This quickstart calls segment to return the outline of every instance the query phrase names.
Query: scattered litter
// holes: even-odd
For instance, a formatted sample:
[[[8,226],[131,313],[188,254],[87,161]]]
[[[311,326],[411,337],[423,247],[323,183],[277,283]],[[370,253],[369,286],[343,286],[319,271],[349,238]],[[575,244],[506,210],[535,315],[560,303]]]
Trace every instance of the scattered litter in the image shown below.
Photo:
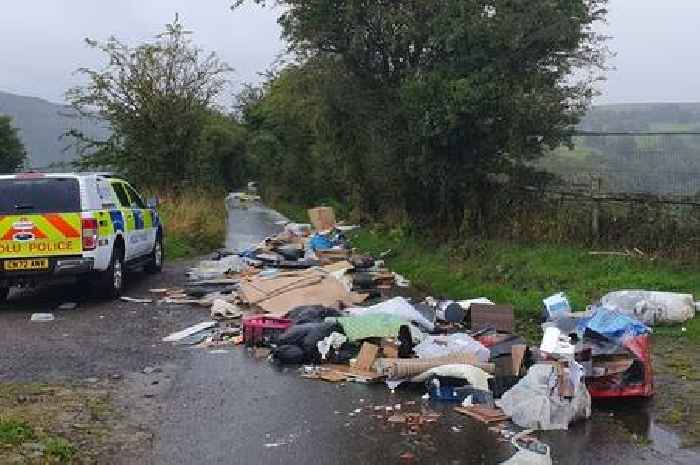
[[[264,447],[267,448],[273,448],[283,446],[288,444],[285,442],[277,442],[275,443],[268,443],[264,444]]]
[[[221,299],[217,299],[213,301],[211,312],[211,318],[215,319],[219,318],[224,319],[233,319],[241,317],[243,313],[239,307],[231,303]]]
[[[648,397],[654,393],[651,353],[651,324],[669,321],[684,321],[694,315],[696,302],[690,295],[627,290],[606,295],[601,303],[594,303],[584,312],[576,313],[564,292],[543,299],[544,318],[542,342],[532,347],[516,333],[513,306],[483,297],[414,300],[399,296],[410,283],[405,277],[390,270],[382,259],[393,253],[390,249],[376,257],[358,254],[344,233],[357,228],[340,226],[332,208],[319,206],[308,211],[310,225],[278,220],[284,231],[238,252],[221,252],[188,271],[190,281],[181,289],[151,289],[161,303],[200,306],[218,321],[207,321],[170,335],[162,341],[205,348],[212,354],[229,354],[235,345],[245,343],[247,355],[260,362],[299,366],[298,376],[316,382],[332,383],[347,396],[361,388],[346,389],[347,383],[384,383],[392,393],[406,384],[413,384],[400,397],[423,387],[424,396],[399,403],[396,395],[388,405],[367,405],[365,398],[350,401],[365,408],[335,410],[333,415],[343,415],[344,428],[353,428],[353,420],[364,413],[405,436],[421,434],[424,427],[437,423],[441,415],[429,410],[432,404],[449,404],[466,421],[482,422],[503,441],[510,441],[517,450],[507,465],[551,465],[550,449],[529,433],[515,433],[520,427],[540,430],[567,429],[571,423],[591,417],[591,398],[614,397]],[[264,444],[269,449],[291,444],[291,438]],[[408,463],[417,458],[408,451],[399,457]],[[465,425],[450,425],[450,432],[463,433]],[[363,304],[371,297],[373,306]]]
[[[122,296],[121,295],[120,300],[127,302],[136,303],[146,304],[153,303],[153,299],[139,298],[134,298],[126,296]]]
[[[63,303],[57,307],[57,310],[67,311],[76,309],[78,305],[76,302],[65,302],[67,303]]]
[[[507,420],[509,417],[503,413],[503,411],[499,409],[490,408],[477,405],[467,406],[468,407],[461,406],[454,409],[457,412],[468,416],[486,424],[495,423],[499,423]]]
[[[402,288],[406,288],[410,287],[410,281],[401,275],[395,272],[394,271],[393,275],[396,286]]]
[[[203,322],[196,325],[192,326],[163,338],[163,342],[174,342],[179,341],[189,336],[191,336],[216,326],[216,322],[211,321],[207,322]]]
[[[552,320],[571,313],[571,307],[568,299],[564,293],[559,293],[542,300],[545,308],[547,319]]]
[[[42,322],[48,322],[53,321],[55,320],[55,316],[51,313],[36,313],[31,315],[31,321]]]
[[[511,458],[506,461],[501,463],[501,465],[552,465],[551,453],[549,446],[536,440],[532,440],[528,442],[527,447],[520,445],[519,441],[529,436],[533,432],[530,430],[526,430],[514,435],[511,439],[511,444],[518,450]]]

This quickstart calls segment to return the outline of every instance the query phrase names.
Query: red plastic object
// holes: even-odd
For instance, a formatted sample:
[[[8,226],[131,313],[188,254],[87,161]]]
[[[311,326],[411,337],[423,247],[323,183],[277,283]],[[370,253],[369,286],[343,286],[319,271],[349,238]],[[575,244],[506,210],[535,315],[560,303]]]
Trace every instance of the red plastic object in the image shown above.
[[[251,347],[269,345],[270,341],[283,332],[293,324],[291,320],[282,318],[278,318],[265,315],[248,315],[243,317],[242,323],[243,327],[243,341],[245,345]]]
[[[623,380],[625,374],[620,374],[599,378],[588,378],[586,381],[587,388],[592,398],[597,399],[629,397],[650,397],[654,395],[654,387],[652,357],[652,344],[650,335],[642,335],[627,339],[622,345],[627,348],[635,355],[638,361],[642,363],[643,369],[643,380],[639,382],[631,382]]]

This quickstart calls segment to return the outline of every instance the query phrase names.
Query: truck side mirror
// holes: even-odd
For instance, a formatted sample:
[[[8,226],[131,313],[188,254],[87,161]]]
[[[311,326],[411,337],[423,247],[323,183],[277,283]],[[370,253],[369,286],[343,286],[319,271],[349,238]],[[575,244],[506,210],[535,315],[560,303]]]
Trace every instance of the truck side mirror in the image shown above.
[[[157,208],[159,204],[159,199],[156,197],[151,197],[153,198],[149,198],[146,203],[148,208]]]

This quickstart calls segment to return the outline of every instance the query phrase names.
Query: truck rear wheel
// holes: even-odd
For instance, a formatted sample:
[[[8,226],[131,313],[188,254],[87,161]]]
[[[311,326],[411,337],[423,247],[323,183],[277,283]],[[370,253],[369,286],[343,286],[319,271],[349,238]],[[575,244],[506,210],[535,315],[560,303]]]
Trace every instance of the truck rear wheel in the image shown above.
[[[147,263],[144,268],[146,272],[153,274],[159,273],[162,271],[164,259],[164,252],[162,236],[160,232],[159,232],[156,238],[156,240],[148,262]]]
[[[124,286],[124,275],[125,271],[123,250],[119,247],[115,247],[113,250],[110,262],[108,269],[101,273],[99,280],[99,286],[102,292],[108,297],[113,299],[120,297]]]

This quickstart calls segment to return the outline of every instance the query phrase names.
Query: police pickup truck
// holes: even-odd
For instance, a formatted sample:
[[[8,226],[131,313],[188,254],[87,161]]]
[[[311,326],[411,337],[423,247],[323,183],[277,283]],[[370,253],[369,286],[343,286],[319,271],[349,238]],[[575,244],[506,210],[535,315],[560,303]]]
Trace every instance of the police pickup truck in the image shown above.
[[[0,175],[0,300],[6,299],[11,286],[29,286],[67,276],[76,276],[93,281],[110,298],[118,297],[123,289],[126,268],[143,267],[147,272],[156,273],[162,270],[164,257],[163,230],[154,201],[145,203],[137,191],[125,181],[107,174],[57,174],[28,173],[12,175]]]

